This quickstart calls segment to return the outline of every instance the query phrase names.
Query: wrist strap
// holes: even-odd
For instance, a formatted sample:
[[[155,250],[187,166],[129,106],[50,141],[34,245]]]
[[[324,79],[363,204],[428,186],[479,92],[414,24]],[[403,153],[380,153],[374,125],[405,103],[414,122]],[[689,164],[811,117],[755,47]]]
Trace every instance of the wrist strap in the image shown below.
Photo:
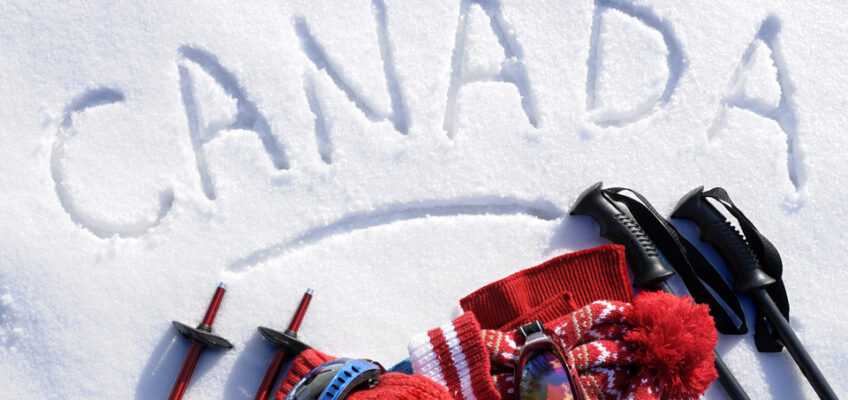
[[[777,282],[767,287],[766,291],[774,301],[785,318],[789,322],[789,302],[782,276],[783,268],[781,259],[777,250],[769,240],[764,236],[732,201],[724,188],[717,187],[703,193],[702,196],[712,198],[725,207],[738,222],[742,230],[748,245],[760,261],[762,270]],[[783,348],[783,344],[772,330],[765,316],[758,308],[756,312],[755,323],[755,342],[757,349],[761,352],[780,352]]]

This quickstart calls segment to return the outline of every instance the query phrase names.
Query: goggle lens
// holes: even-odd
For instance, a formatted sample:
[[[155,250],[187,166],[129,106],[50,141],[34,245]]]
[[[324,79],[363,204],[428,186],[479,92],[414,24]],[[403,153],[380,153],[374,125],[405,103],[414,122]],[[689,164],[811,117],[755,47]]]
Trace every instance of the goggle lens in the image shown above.
[[[534,353],[527,359],[522,372],[519,394],[520,400],[568,400],[575,399],[568,373],[562,360],[551,351],[539,351]]]

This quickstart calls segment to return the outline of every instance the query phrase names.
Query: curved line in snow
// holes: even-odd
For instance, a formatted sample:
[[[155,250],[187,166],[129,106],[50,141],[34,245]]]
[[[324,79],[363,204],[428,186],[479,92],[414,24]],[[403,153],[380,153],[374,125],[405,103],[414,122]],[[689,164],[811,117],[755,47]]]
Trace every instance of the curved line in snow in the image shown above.
[[[385,206],[378,210],[354,213],[340,218],[328,224],[308,229],[295,237],[254,251],[230,263],[227,268],[230,272],[241,273],[260,263],[281,255],[290,250],[312,244],[336,235],[343,234],[404,221],[434,217],[446,217],[484,215],[504,216],[525,215],[547,221],[553,221],[563,217],[565,213],[554,204],[546,201],[528,201],[512,198],[492,198],[460,199],[445,201],[414,202]]]

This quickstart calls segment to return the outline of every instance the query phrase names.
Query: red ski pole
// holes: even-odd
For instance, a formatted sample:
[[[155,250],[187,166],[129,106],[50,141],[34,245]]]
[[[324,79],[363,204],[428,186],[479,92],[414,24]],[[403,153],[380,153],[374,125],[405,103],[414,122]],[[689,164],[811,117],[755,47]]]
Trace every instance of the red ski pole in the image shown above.
[[[233,347],[231,343],[219,336],[212,333],[212,325],[219,309],[224,295],[226,291],[226,285],[222,282],[218,286],[208,307],[205,315],[201,323],[195,328],[194,328],[173,320],[173,324],[182,335],[190,340],[191,344],[181,369],[170,394],[169,400],[177,400],[181,399],[187,388],[198,360],[203,349],[207,347],[218,349],[228,349]]]
[[[287,355],[291,355],[296,354],[309,347],[297,339],[297,332],[302,322],[312,297],[313,289],[307,289],[300,302],[285,332],[280,332],[264,327],[257,328],[263,336],[269,341],[276,346],[277,349],[253,400],[266,400],[270,394],[274,383],[280,371],[280,368]]]

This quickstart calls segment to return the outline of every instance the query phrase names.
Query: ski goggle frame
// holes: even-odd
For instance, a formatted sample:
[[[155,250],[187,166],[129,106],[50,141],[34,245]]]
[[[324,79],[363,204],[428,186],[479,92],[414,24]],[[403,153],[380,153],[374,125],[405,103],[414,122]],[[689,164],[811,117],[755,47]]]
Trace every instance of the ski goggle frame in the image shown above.
[[[545,329],[541,321],[535,321],[518,328],[521,335],[525,337],[525,343],[521,349],[515,371],[514,380],[514,390],[517,400],[586,400],[579,383],[577,370],[567,357],[565,352],[546,334]]]
[[[387,371],[378,363],[370,360],[362,359],[352,359],[340,358],[322,364],[311,371],[294,385],[284,400],[341,400],[355,390],[373,388],[379,383],[379,376]]]

